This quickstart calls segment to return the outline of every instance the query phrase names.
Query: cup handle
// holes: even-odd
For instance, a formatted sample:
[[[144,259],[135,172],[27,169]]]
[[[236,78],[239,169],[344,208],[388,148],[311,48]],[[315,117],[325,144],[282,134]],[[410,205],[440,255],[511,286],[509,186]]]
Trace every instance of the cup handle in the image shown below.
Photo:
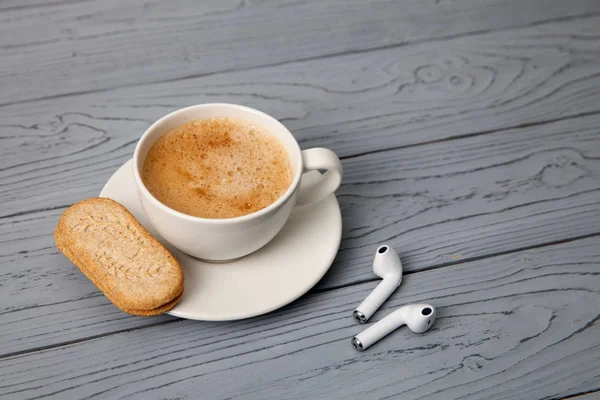
[[[325,174],[313,181],[307,182],[303,177],[299,191],[296,205],[302,205],[319,200],[333,193],[337,190],[341,183],[343,172],[342,166],[340,160],[334,152],[328,149],[322,148],[314,148],[302,151],[302,156],[304,168],[304,173],[314,170],[326,170]]]

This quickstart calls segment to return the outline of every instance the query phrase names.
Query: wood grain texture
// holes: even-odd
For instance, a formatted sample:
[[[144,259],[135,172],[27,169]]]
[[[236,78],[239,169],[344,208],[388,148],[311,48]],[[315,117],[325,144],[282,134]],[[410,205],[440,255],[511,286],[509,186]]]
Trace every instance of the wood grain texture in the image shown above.
[[[171,111],[195,103],[224,101],[244,104],[266,111],[283,121],[298,138],[303,148],[322,146],[331,148],[342,157],[509,128],[600,111],[600,17],[592,17],[522,29],[463,37],[438,43],[429,43],[239,72],[226,73],[180,81],[42,101],[0,108],[0,217],[31,210],[64,206],[96,194],[113,171],[131,156],[137,139],[152,122]]]
[[[344,160],[345,174],[344,182],[338,193],[343,219],[343,241],[334,265],[317,287],[321,290],[375,279],[370,265],[376,245],[386,242],[396,248],[401,255],[406,273],[600,232],[600,114],[588,117],[444,142],[381,152]],[[135,327],[136,321],[119,313],[102,298],[94,297],[97,291],[55,248],[51,234],[63,209],[57,209],[0,219],[0,283],[5,288],[0,293],[0,305],[10,325],[0,325],[0,354],[76,340],[92,335]],[[92,319],[92,325],[80,320],[83,314]],[[33,317],[37,322],[36,328],[29,327]],[[96,307],[103,307],[101,316],[97,316]]]
[[[586,117],[456,140],[370,154],[344,160],[345,174],[344,181],[337,193],[341,206],[344,226],[343,241],[334,265],[319,286],[323,287],[358,282],[373,276],[369,268],[364,267],[369,264],[378,245],[385,242],[398,250],[408,272],[491,255],[599,232],[600,218],[600,115]]]
[[[585,15],[600,11],[600,5],[592,0],[550,1],[528,0],[510,0],[499,2],[482,2],[478,0],[444,1],[398,1],[390,0],[349,2],[334,0],[314,2],[291,0],[285,1],[215,0],[198,3],[190,0],[177,2],[151,1],[105,1],[92,3],[85,1],[33,2],[0,5],[0,85],[3,89],[0,95],[0,104],[141,84],[290,61],[450,36],[537,23],[550,19]]]
[[[401,287],[375,316],[377,320],[402,304],[428,300],[437,307],[439,319],[427,334],[416,335],[403,328],[361,354],[352,349],[349,339],[361,329],[351,318],[351,310],[376,284],[368,283],[308,296],[275,313],[259,318],[231,323],[201,323],[181,320],[164,326],[113,335],[95,340],[0,360],[0,392],[7,398],[203,398],[225,399],[234,396],[259,399],[292,398],[364,398],[381,399],[399,396],[404,399],[527,399],[558,398],[599,388],[600,334],[600,236],[413,274],[404,279]]]
[[[600,131],[600,3],[592,0],[416,1],[265,0],[179,1],[3,0],[0,4],[0,338],[0,398],[331,398],[530,399],[597,398],[600,391]],[[202,102],[233,102],[261,109],[283,121],[305,147],[327,146],[342,156],[346,175],[338,195],[344,218],[344,241],[331,271],[310,294],[279,311],[258,318],[230,323],[201,323],[168,317],[140,318],[120,313],[55,247],[51,234],[65,206],[97,194],[108,177],[131,156],[136,140],[152,122],[174,109]],[[376,284],[370,265],[373,250],[383,241],[399,250],[406,272],[404,283],[373,320],[408,302],[429,301],[438,307],[440,318],[430,333],[417,336],[403,329],[362,353],[354,352],[348,339],[362,329],[351,319],[351,311]]]

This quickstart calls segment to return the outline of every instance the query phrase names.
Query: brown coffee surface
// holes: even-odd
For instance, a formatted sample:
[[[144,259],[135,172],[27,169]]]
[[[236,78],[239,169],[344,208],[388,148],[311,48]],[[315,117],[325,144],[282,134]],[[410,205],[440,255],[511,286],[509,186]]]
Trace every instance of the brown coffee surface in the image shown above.
[[[224,117],[218,117],[189,122],[172,130],[158,140],[151,148],[145,159],[142,174],[144,184],[151,194],[164,204],[173,209],[189,215],[206,218],[232,218],[252,213],[262,209],[276,201],[290,186],[293,173],[288,154],[279,140],[263,127],[240,120]]]

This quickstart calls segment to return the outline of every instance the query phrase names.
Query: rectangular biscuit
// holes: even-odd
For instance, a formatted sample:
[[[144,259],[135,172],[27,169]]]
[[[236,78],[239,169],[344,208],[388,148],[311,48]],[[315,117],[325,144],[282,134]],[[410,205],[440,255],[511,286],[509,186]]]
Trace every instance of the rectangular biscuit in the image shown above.
[[[121,310],[137,315],[157,315],[170,309],[182,298],[184,275],[179,263],[121,204],[106,198],[92,198],[77,203],[67,209],[61,217],[54,234],[57,247],[66,256]]]

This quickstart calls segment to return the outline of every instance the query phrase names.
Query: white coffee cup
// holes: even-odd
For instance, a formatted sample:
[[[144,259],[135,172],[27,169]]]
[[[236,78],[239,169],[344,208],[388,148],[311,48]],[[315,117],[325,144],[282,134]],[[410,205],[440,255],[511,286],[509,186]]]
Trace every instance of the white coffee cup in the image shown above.
[[[144,132],[135,149],[133,160],[135,180],[143,209],[160,235],[174,246],[186,253],[198,258],[213,261],[224,261],[236,259],[252,253],[267,244],[283,227],[295,206],[317,201],[333,193],[339,187],[342,177],[342,168],[339,158],[330,150],[323,148],[315,148],[301,151],[297,142],[285,126],[272,117],[262,112],[241,105],[213,103],[191,106],[173,112],[158,120]],[[278,138],[287,151],[294,171],[293,180],[287,191],[276,201],[265,208],[250,214],[238,217],[225,219],[210,219],[191,216],[172,209],[163,204],[150,193],[142,182],[141,173],[147,153],[155,142],[172,129],[187,122],[210,117],[228,117],[240,119],[261,125]],[[301,184],[302,174],[312,170],[328,170],[317,180]]]

